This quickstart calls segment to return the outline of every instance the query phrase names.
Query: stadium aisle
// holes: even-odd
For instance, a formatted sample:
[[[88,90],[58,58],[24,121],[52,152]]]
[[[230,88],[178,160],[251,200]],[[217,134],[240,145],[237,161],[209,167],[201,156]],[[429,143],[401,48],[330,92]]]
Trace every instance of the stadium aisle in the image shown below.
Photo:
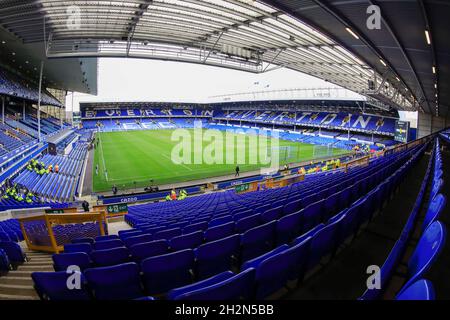
[[[450,190],[449,186],[450,180],[450,144],[441,139],[439,140],[444,147],[442,153],[443,173],[444,185],[440,192],[447,198],[447,204],[444,210],[441,214],[439,220],[444,223],[447,228],[447,240],[442,252],[430,271],[426,278],[432,282],[434,287],[437,299],[442,300],[440,299],[446,300],[450,299],[450,285],[449,281],[442,281],[442,279],[450,279],[450,247],[449,234],[448,234],[450,226],[450,209],[449,205],[450,197]]]
[[[332,262],[328,264],[308,279],[297,289],[285,296],[286,299],[358,299],[366,289],[366,281],[369,275],[366,271],[368,266],[373,265],[381,266],[385,260],[399,236],[413,207],[427,168],[429,157],[428,153],[424,155],[408,174],[405,179],[400,185],[399,190],[387,204],[380,215],[375,216],[366,229],[350,244],[343,249]]]

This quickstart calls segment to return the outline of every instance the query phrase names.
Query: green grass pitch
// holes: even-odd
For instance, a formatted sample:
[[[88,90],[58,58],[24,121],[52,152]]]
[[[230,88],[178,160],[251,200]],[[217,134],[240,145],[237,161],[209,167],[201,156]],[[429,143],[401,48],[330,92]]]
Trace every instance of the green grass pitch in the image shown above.
[[[120,189],[125,189],[148,186],[152,178],[157,185],[195,180],[205,178],[234,174],[236,164],[174,164],[171,160],[171,154],[173,147],[179,142],[171,141],[172,130],[147,130],[143,131],[129,131],[96,133],[100,141],[94,153],[93,172],[93,192],[109,191],[114,184]],[[313,145],[283,140],[279,140],[279,146],[291,146],[289,153],[285,148],[280,148],[280,164],[300,162],[309,160],[323,156],[340,155],[349,152],[342,149],[330,149]],[[249,149],[250,142],[247,135],[245,141],[245,163],[239,163],[241,172],[257,170],[263,165],[260,164],[248,164],[249,153],[258,151]],[[237,163],[236,155],[243,146],[235,144],[234,156]],[[95,170],[97,163],[99,168],[98,175]],[[203,141],[203,148],[209,144]],[[188,130],[193,133],[192,129]]]

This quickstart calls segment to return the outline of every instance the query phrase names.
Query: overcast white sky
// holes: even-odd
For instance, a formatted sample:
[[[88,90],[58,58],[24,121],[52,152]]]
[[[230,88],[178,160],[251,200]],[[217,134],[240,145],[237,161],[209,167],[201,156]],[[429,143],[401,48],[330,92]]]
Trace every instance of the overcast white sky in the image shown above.
[[[290,69],[282,68],[265,73],[257,74],[210,66],[196,64],[142,59],[120,58],[100,58],[98,64],[98,96],[74,93],[74,111],[79,111],[79,102],[161,101],[172,102],[208,102],[210,96],[247,92],[299,88],[338,88],[337,86],[319,79]],[[418,113],[400,113],[401,118],[412,122],[411,126],[415,126]],[[344,94],[346,98],[355,98],[359,96],[347,90],[343,90],[337,94]],[[67,111],[72,110],[72,94],[68,94],[66,101]],[[282,98],[295,98],[287,93]],[[268,94],[265,99],[275,98]]]
[[[128,101],[158,101],[181,102],[206,102],[208,97],[216,95],[266,90],[272,90],[296,88],[327,88],[336,86],[319,79],[298,72],[283,68],[260,74],[256,74],[228,69],[196,64],[138,59],[100,58],[98,66],[98,96],[75,93],[74,98],[74,111],[79,110],[79,102],[98,101],[105,102]],[[72,110],[72,95],[69,93],[67,101],[68,110]]]

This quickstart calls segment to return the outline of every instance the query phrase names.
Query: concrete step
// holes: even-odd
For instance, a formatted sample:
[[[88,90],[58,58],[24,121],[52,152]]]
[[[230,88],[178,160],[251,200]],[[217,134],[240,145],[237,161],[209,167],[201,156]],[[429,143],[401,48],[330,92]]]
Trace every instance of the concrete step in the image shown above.
[[[39,298],[37,294],[35,295],[18,295],[4,294],[0,293],[0,300],[39,300]]]
[[[24,266],[52,266],[53,264],[54,263],[50,260],[51,261],[38,261],[32,260],[30,261],[25,263]]]
[[[31,277],[27,275],[26,277],[14,276],[7,275],[0,278],[0,284],[9,284],[28,285],[33,285],[33,281]]]
[[[25,277],[31,278],[31,273],[35,271],[32,270],[13,270],[8,272],[8,276],[10,276]]]
[[[30,272],[37,271],[54,271],[53,266],[47,264],[45,265],[31,265],[25,264],[18,267],[19,272],[20,271],[32,271]]]
[[[0,284],[0,294],[15,295],[32,296],[36,295],[33,285],[29,285],[9,284]]]

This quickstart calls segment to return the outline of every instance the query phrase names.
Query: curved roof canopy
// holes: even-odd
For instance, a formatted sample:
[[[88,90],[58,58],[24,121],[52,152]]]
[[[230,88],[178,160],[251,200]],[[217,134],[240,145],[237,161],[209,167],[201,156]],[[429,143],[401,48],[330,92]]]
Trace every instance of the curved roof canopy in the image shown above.
[[[311,4],[326,12],[316,1],[191,0],[140,0],[118,1],[48,0],[22,1],[5,0],[0,3],[0,25],[25,43],[45,43],[47,58],[124,57],[145,58],[191,62],[237,69],[258,73],[266,72],[282,66],[312,75],[375,99],[380,107],[394,107],[401,110],[417,110],[419,106],[417,96],[419,91],[411,92],[405,82],[404,78],[393,71],[388,72],[367,62],[359,51],[357,56],[349,51],[355,51],[330,33],[320,32],[315,21],[301,18],[302,5]],[[323,13],[317,23],[323,23],[325,18],[337,21],[337,17],[328,17]],[[341,23],[333,26],[346,30]],[[322,24],[331,29],[333,24]]]

